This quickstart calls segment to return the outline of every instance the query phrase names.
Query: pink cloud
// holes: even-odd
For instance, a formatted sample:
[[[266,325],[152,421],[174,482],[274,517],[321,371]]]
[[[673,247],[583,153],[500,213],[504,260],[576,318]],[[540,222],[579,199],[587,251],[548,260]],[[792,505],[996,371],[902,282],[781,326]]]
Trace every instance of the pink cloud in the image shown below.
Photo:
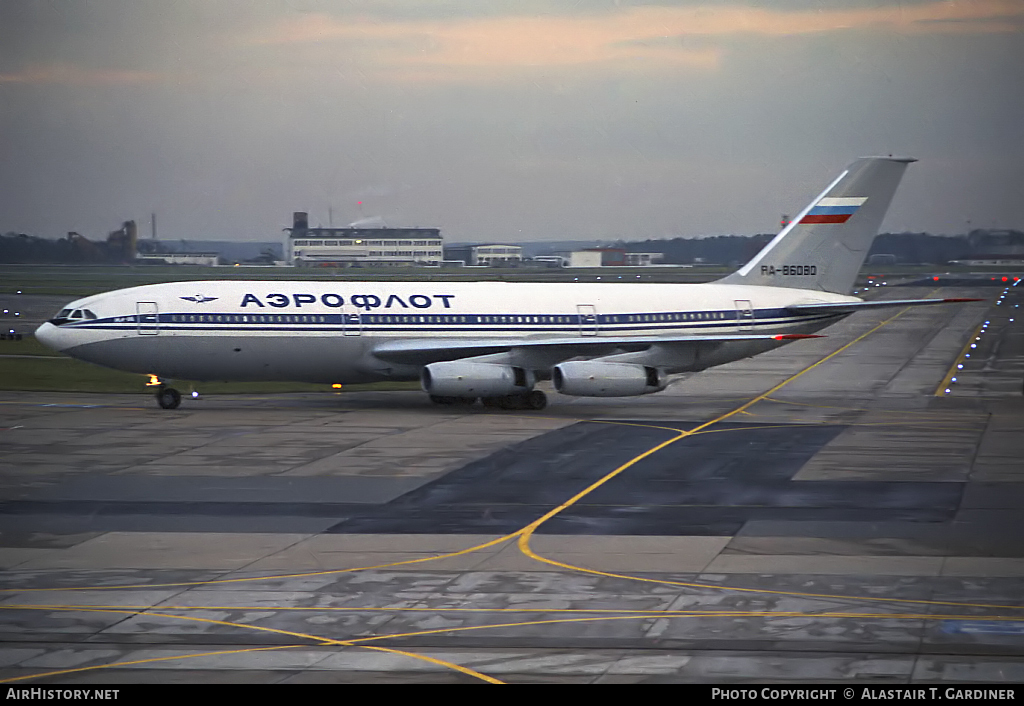
[[[369,64],[384,69],[417,69],[428,72],[434,68],[471,70],[480,69],[545,67],[616,63],[635,61],[647,66],[715,68],[721,52],[706,46],[697,50],[678,41],[685,38],[711,38],[749,35],[786,36],[856,30],[889,31],[908,34],[949,33],[983,33],[1019,31],[1024,17],[1024,4],[1018,0],[969,0],[857,9],[790,11],[740,6],[639,7],[601,15],[482,18],[387,22],[365,17],[338,19],[325,14],[307,14],[272,26],[245,40],[251,44],[346,43]]]

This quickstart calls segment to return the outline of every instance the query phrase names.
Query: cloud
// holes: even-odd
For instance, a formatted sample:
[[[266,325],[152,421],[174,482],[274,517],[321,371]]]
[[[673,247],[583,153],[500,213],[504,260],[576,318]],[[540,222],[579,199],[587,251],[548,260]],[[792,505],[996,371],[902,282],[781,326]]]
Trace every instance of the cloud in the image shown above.
[[[714,69],[719,65],[723,48],[711,45],[711,40],[761,36],[780,37],[850,31],[893,32],[908,34],[1019,32],[1024,26],[1024,4],[1018,0],[970,0],[961,2],[936,2],[865,8],[794,10],[736,5],[649,6],[622,8],[611,12],[573,16],[563,14],[531,16],[463,17],[390,21],[366,15],[340,18],[324,13],[307,13],[272,24],[244,38],[243,42],[258,45],[342,45],[369,71],[418,77],[440,76],[447,70],[452,78],[540,68],[605,65],[673,68]]]

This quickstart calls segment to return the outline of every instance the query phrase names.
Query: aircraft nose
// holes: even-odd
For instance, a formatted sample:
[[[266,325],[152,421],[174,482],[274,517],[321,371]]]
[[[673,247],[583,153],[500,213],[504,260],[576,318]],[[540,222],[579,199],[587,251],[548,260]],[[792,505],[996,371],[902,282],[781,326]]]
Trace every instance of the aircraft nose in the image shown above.
[[[60,329],[47,321],[39,327],[34,334],[36,339],[41,343],[49,348],[60,352],[63,348],[61,341],[62,337]]]

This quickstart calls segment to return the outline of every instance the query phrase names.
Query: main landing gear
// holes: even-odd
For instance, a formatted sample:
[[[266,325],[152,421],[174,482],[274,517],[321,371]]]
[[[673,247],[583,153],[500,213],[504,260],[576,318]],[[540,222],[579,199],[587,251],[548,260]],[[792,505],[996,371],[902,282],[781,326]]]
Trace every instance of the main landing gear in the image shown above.
[[[545,392],[534,390],[527,393],[497,397],[489,397],[481,398],[482,404],[486,407],[510,410],[531,410],[538,411],[546,408],[547,402]],[[431,395],[431,401],[439,405],[451,406],[460,405],[469,406],[475,403],[477,398],[452,397]]]

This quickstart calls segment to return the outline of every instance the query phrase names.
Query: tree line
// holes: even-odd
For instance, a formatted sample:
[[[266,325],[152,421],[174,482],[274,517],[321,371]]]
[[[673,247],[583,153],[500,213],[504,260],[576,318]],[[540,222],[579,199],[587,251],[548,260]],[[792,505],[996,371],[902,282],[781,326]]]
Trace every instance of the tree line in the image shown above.
[[[753,236],[742,236],[730,235],[699,238],[677,238],[669,240],[648,240],[640,242],[624,242],[617,245],[630,252],[660,252],[664,254],[664,264],[710,264],[738,266],[750,260],[773,238],[775,234],[761,234]],[[937,236],[926,233],[884,233],[877,236],[868,255],[886,254],[895,256],[896,262],[903,264],[944,264],[952,260],[966,259],[980,249],[975,243],[983,242],[985,238],[975,238],[975,231],[971,236]]]

